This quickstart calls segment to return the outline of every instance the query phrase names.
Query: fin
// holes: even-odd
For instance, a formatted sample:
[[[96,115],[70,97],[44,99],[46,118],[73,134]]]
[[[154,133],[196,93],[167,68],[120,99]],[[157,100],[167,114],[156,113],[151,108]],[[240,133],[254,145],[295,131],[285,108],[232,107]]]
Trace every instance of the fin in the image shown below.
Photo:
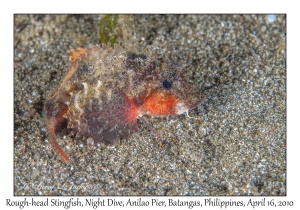
[[[71,50],[72,54],[70,57],[70,61],[73,63],[79,60],[87,54],[88,54],[90,50],[89,50],[85,48],[80,48],[77,50]]]
[[[83,57],[87,55],[87,54],[91,52],[91,50],[83,48],[79,48],[78,50],[71,50],[72,54],[69,58],[71,62],[68,70],[65,76],[61,82],[58,89],[57,90],[54,94],[58,94],[58,92],[66,83],[73,75],[77,72],[81,62],[80,62]]]
[[[48,130],[50,137],[50,142],[52,146],[52,147],[55,151],[62,159],[64,162],[69,163],[70,163],[70,159],[68,155],[66,154],[57,141],[56,136],[55,127],[55,123],[53,119],[51,118],[47,118],[47,124]]]
[[[57,99],[57,97],[51,97],[50,99],[46,101],[45,105],[45,109],[47,113],[46,116],[46,122],[49,134],[49,140],[53,148],[58,155],[62,158],[64,162],[69,163],[70,159],[68,155],[66,154],[57,141],[56,137],[56,133],[67,127],[67,119],[63,117],[66,112],[67,112],[68,108],[68,106]]]
[[[129,97],[122,94],[116,94],[116,98],[101,109],[98,103],[94,102],[85,107],[84,111],[82,115],[78,120],[73,120],[72,116],[68,116],[69,122],[68,127],[72,128],[76,131],[78,136],[87,136],[93,138],[95,144],[100,142],[104,142],[112,144],[121,138],[127,139],[132,133],[136,132],[138,128],[137,123],[138,111],[138,107],[136,104],[134,99]]]
[[[150,124],[147,120],[147,119],[142,116],[137,119],[139,119],[148,127],[153,134],[157,137],[160,144],[161,147],[162,145],[162,139],[160,135]]]

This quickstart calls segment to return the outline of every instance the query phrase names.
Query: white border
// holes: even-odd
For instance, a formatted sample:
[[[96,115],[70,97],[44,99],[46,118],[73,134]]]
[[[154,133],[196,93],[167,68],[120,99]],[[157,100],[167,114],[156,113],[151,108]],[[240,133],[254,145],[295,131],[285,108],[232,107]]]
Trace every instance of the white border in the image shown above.
[[[1,105],[0,110],[1,122],[0,126],[1,132],[1,173],[1,209],[8,209],[5,205],[5,199],[9,198],[22,201],[25,197],[13,197],[13,99],[13,14],[18,13],[198,13],[259,13],[287,13],[287,98],[287,166],[288,170],[287,175],[287,197],[272,197],[278,200],[290,200],[294,201],[293,209],[299,207],[300,202],[298,198],[300,186],[296,176],[300,173],[299,166],[299,156],[300,152],[299,143],[300,140],[298,131],[299,127],[298,121],[299,115],[299,77],[300,79],[299,56],[299,14],[296,4],[287,1],[261,0],[243,1],[239,0],[197,1],[161,1],[156,0],[146,1],[86,1],[61,1],[56,0],[48,1],[27,0],[25,1],[12,1],[1,3],[1,25],[1,67]],[[195,197],[177,197],[183,200],[195,200]],[[114,197],[117,199],[127,201],[129,197]],[[248,201],[249,197],[239,197],[238,200]],[[230,197],[224,197],[220,199],[235,199]],[[167,197],[162,198],[167,200]],[[206,198],[201,197],[202,200]]]

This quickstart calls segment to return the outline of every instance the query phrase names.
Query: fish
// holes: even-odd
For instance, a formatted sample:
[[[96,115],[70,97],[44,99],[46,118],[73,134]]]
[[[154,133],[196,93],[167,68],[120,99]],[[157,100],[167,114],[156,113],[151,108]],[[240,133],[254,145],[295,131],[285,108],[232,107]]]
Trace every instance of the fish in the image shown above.
[[[58,87],[49,97],[46,101],[44,106],[46,118],[46,124],[49,135],[49,140],[54,150],[61,158],[65,163],[70,163],[70,158],[65,152],[59,144],[57,140],[57,134],[67,128],[73,129],[77,136],[83,136],[93,140],[94,144],[102,142],[109,144],[113,144],[120,139],[129,139],[132,134],[138,131],[138,120],[141,120],[154,134],[162,145],[162,139],[159,133],[154,129],[151,126],[143,116],[160,117],[179,115],[197,107],[201,102],[203,98],[202,91],[199,85],[185,77],[185,69],[178,63],[153,51],[151,47],[145,48],[136,47],[132,44],[125,47],[117,44],[113,47],[104,44],[100,46],[94,45],[87,48],[79,48],[71,51],[69,68],[65,76]]]

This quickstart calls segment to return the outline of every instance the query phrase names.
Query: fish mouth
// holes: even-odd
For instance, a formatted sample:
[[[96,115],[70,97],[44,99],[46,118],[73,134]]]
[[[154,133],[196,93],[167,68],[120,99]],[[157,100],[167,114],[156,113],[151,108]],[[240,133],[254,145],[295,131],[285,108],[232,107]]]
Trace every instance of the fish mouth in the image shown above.
[[[189,110],[189,107],[186,106],[185,103],[181,102],[178,102],[176,105],[175,110],[176,108],[176,114],[178,115],[183,113]]]
[[[194,109],[194,108],[198,107],[203,99],[203,98],[200,94],[200,97],[198,97],[193,100],[185,101],[187,100],[179,101],[178,101],[175,108],[176,110],[176,114],[178,115],[190,110]]]

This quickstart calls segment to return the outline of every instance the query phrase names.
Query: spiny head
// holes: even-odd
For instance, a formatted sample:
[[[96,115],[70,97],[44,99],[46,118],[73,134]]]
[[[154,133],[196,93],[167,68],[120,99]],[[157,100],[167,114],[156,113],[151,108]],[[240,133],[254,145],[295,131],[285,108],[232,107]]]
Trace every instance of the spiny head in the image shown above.
[[[128,53],[125,63],[125,68],[127,69],[130,79],[130,92],[136,99],[137,103],[140,107],[140,113],[152,116],[158,116],[177,115],[194,108],[200,104],[202,97],[200,89],[197,85],[190,82],[183,76],[184,70],[180,65],[170,60],[159,57],[150,59],[147,55],[144,54]]]

